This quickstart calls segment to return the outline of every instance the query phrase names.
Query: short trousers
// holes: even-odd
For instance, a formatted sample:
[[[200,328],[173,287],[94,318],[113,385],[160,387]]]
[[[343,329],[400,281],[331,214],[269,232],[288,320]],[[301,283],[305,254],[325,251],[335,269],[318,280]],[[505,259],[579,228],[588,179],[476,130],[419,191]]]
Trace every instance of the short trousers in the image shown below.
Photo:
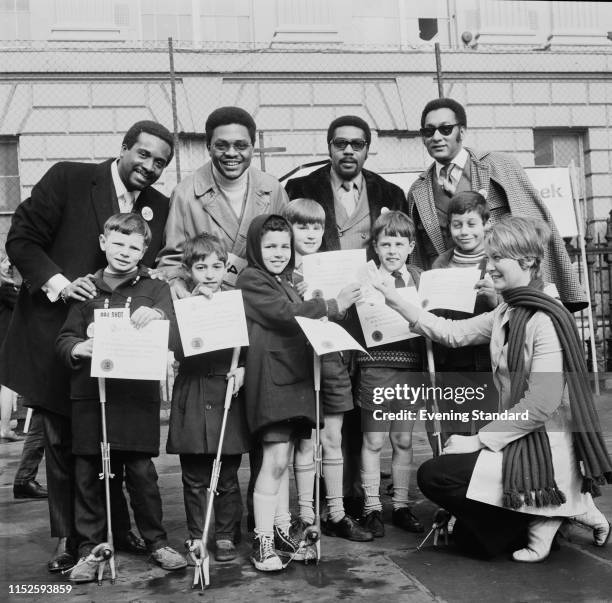
[[[310,439],[312,432],[312,427],[304,421],[285,421],[271,424],[262,429],[260,433],[260,440],[265,443],[283,443],[293,441],[300,439]]]

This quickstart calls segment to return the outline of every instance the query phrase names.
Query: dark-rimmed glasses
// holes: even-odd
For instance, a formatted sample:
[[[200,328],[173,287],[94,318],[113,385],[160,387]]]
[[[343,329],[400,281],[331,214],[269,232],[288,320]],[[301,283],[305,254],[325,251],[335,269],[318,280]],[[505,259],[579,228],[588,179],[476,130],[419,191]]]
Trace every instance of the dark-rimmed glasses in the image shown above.
[[[350,139],[338,138],[331,140],[331,144],[335,149],[344,151],[349,144],[354,151],[360,151],[364,149],[367,145],[367,141],[360,139]]]
[[[462,124],[456,123],[454,124],[446,124],[440,125],[436,127],[432,126],[427,126],[420,129],[420,133],[422,137],[426,138],[430,138],[434,136],[436,131],[438,131],[444,136],[449,136],[452,132],[455,127]]]

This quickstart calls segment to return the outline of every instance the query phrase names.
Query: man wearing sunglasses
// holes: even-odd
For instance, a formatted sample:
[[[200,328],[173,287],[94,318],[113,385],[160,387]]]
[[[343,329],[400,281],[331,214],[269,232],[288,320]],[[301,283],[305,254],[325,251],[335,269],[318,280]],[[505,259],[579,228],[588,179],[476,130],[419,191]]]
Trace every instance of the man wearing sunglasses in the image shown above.
[[[406,200],[401,189],[375,173],[362,168],[368,156],[371,139],[371,127],[359,116],[346,115],[335,119],[328,128],[327,139],[330,163],[306,176],[289,180],[285,186],[290,199],[304,197],[316,200],[325,209],[326,221],[321,251],[366,248],[370,259],[373,252],[369,244],[371,226],[379,216],[383,207],[393,210],[407,211]]]
[[[463,146],[467,125],[465,109],[461,104],[450,98],[438,98],[427,103],[421,115],[421,134],[424,146],[435,162],[418,177],[409,190],[408,201],[417,230],[416,247],[413,256],[415,262],[428,270],[437,256],[453,246],[449,231],[447,209],[452,195],[464,191],[478,191],[486,197],[492,225],[507,213],[546,220],[553,230],[550,251],[543,264],[546,278],[557,286],[561,299],[570,310],[574,311],[586,306],[586,298],[572,267],[563,242],[555,227],[550,214],[523,169],[512,156],[495,152],[480,152]]]
[[[317,201],[325,210],[325,227],[320,251],[366,248],[369,259],[373,259],[375,255],[370,243],[371,228],[383,209],[407,211],[408,207],[403,191],[377,174],[363,168],[368,155],[371,138],[370,126],[359,116],[346,115],[335,119],[328,127],[327,139],[330,162],[317,170],[303,177],[292,179],[287,182],[286,189],[290,199],[307,198]],[[331,534],[355,541],[370,540],[373,536],[352,518],[361,516],[363,504],[360,471],[361,429],[359,409],[354,409],[344,414],[342,421],[343,479],[345,517],[338,522],[326,521],[323,526],[324,533]],[[359,339],[363,339],[356,312],[352,308],[343,326]],[[349,355],[344,353],[344,363],[348,364]],[[336,464],[337,459],[329,459],[330,464]],[[350,378],[346,370],[346,382]]]
[[[212,112],[207,119],[205,126],[207,148],[211,159],[179,183],[172,193],[165,233],[165,245],[158,257],[158,268],[170,281],[174,294],[180,298],[189,295],[182,278],[181,258],[185,241],[202,232],[208,232],[219,237],[229,252],[226,286],[233,287],[239,272],[246,266],[246,234],[251,221],[257,215],[265,213],[280,213],[287,202],[287,195],[276,178],[251,166],[255,141],[256,123],[248,112],[238,107],[221,107]]]

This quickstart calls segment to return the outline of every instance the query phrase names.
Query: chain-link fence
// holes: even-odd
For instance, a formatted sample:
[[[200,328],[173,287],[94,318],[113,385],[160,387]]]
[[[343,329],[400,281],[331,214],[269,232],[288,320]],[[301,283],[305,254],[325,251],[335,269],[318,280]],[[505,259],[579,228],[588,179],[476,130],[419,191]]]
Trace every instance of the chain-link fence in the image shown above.
[[[158,187],[169,194],[177,181],[204,163],[208,157],[204,137],[204,122],[211,111],[222,105],[238,105],[252,113],[258,126],[254,163],[279,178],[301,165],[327,158],[326,130],[332,119],[343,114],[361,115],[372,127],[373,138],[366,167],[377,172],[418,172],[432,162],[418,134],[422,107],[441,92],[466,106],[468,122],[465,144],[472,148],[510,153],[524,166],[567,166],[572,160],[578,168],[580,196],[593,254],[602,260],[592,284],[600,349],[610,332],[606,326],[610,316],[610,232],[612,137],[609,112],[612,95],[611,52],[604,47],[551,48],[495,47],[441,48],[437,61],[434,46],[411,47],[327,45],[185,44],[140,43],[131,47],[100,44],[45,45],[33,42],[4,44],[0,51],[3,68],[0,85],[0,237],[4,243],[10,213],[51,165],[59,160],[100,161],[118,154],[123,134],[137,119],[154,119],[175,130],[179,143],[175,159],[163,175]],[[554,185],[542,194],[555,195]]]

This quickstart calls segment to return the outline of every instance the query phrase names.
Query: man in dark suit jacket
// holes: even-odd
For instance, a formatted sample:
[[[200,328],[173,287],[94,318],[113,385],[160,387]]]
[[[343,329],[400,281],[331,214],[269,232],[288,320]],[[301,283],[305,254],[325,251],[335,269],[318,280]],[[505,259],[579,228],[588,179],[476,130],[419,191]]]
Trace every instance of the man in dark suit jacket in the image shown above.
[[[383,209],[409,211],[403,191],[374,172],[363,169],[371,140],[370,126],[360,117],[348,115],[333,120],[328,129],[327,138],[330,163],[305,176],[289,180],[285,186],[290,199],[307,198],[317,201],[324,209],[326,219],[321,251],[366,248],[369,260],[376,256],[370,244],[371,228]],[[361,429],[358,409],[344,414],[342,427],[344,456],[344,504],[346,512],[345,518],[333,524],[329,520],[324,526],[325,532],[353,540],[371,540],[372,535],[353,520],[351,515],[361,516],[360,467]],[[363,340],[356,314],[352,308],[344,326],[358,339]]]
[[[548,251],[542,263],[545,279],[555,284],[564,304],[573,312],[587,306],[587,300],[576,273],[572,268],[566,249],[549,212],[523,169],[512,156],[495,152],[479,152],[463,146],[467,125],[466,111],[461,104],[450,98],[440,98],[428,102],[421,115],[421,131],[424,145],[435,162],[412,183],[408,196],[411,215],[415,221],[417,232],[414,262],[428,270],[436,258],[452,246],[448,225],[447,209],[451,196],[457,192],[469,190],[478,191],[486,198],[492,225],[507,213],[543,220],[551,227],[552,235]]]
[[[367,248],[369,258],[374,257],[370,244],[370,230],[383,208],[407,212],[408,208],[404,194],[400,188],[373,172],[363,169],[371,140],[370,126],[361,118],[349,115],[337,118],[329,126],[327,135],[330,163],[305,176],[289,180],[285,187],[290,199],[307,198],[317,201],[325,210],[326,221],[321,251]]]
[[[49,571],[60,571],[74,564],[67,540],[73,533],[73,471],[71,447],[69,372],[59,361],[55,352],[55,340],[67,315],[67,303],[72,299],[82,300],[94,297],[95,287],[88,276],[106,265],[98,240],[108,217],[117,212],[138,212],[147,220],[153,236],[142,263],[151,267],[161,247],[168,210],[168,198],[150,186],[156,182],[173,155],[173,140],[170,131],[156,122],[144,121],[135,123],[125,135],[119,157],[97,164],[61,162],[53,166],[32,189],[31,196],[16,208],[6,243],[7,254],[23,276],[23,284],[0,356],[0,382],[21,394],[43,417],[51,535],[59,539],[55,553],[48,565]],[[117,548],[140,548],[129,528],[129,517],[124,497],[120,494],[117,512]],[[120,491],[122,479],[119,475],[113,488]]]

